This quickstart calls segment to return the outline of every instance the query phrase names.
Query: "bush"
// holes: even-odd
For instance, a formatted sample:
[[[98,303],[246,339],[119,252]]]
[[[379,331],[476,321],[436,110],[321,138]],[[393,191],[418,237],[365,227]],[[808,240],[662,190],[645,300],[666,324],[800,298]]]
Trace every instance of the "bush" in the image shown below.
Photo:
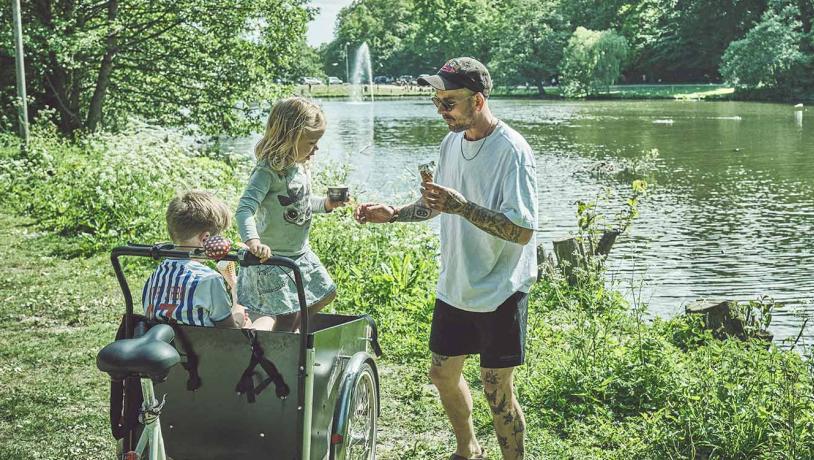
[[[131,129],[119,134],[98,134],[70,142],[50,133],[39,131],[33,138],[27,154],[19,154],[13,145],[4,148],[0,160],[0,180],[9,185],[1,191],[3,200],[19,213],[35,218],[40,228],[70,239],[71,245],[65,245],[67,252],[76,255],[109,250],[112,246],[130,241],[139,242],[167,241],[168,237],[164,217],[167,203],[176,191],[191,188],[209,189],[228,201],[233,201],[241,186],[236,179],[236,167],[223,162],[197,156],[171,135],[143,129]]]
[[[800,50],[801,41],[803,37],[802,24],[798,18],[799,12],[798,7],[790,5],[778,12],[771,8],[765,12],[760,22],[741,39],[732,42],[725,51],[721,62],[720,71],[725,80],[737,87],[766,88],[777,88],[787,83],[789,79],[793,79],[792,74],[799,72],[805,58]]]

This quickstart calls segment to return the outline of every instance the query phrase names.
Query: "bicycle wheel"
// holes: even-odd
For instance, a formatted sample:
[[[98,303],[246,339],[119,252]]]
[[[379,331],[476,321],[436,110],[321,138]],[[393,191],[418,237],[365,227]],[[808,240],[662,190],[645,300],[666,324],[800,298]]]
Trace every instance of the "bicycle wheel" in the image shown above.
[[[347,422],[344,433],[341,433],[343,438],[343,450],[337,458],[341,460],[375,460],[375,455],[378,409],[378,397],[374,374],[370,365],[366,362],[356,375],[350,397],[352,402],[348,405]]]

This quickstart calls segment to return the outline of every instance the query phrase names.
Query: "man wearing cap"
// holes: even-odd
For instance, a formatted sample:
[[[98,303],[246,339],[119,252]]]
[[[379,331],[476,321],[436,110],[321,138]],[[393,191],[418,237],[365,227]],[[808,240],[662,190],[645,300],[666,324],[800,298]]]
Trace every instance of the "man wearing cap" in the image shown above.
[[[435,75],[418,79],[418,84],[435,88],[434,104],[451,131],[441,142],[439,164],[433,180],[422,181],[422,197],[414,203],[399,207],[376,203],[360,204],[354,212],[358,223],[420,222],[440,215],[441,268],[431,329],[430,345],[432,363],[429,374],[437,389],[456,436],[457,448],[449,460],[484,459],[482,449],[475,436],[472,418],[472,395],[462,373],[465,357],[470,354],[480,354],[481,379],[493,416],[493,422],[504,460],[524,458],[525,419],[514,393],[513,369],[524,362],[528,293],[537,275],[534,231],[538,212],[535,160],[531,149],[523,137],[491,113],[488,104],[492,83],[488,70],[474,58],[456,58],[447,62]]]

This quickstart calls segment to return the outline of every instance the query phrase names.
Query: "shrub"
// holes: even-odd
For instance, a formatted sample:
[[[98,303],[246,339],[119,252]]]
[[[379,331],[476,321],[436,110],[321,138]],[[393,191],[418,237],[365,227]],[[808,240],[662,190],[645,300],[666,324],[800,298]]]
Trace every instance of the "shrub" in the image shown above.
[[[721,75],[730,83],[738,87],[767,88],[777,88],[788,81],[803,62],[804,57],[800,50],[800,44],[803,36],[798,7],[789,5],[779,11],[771,8],[765,12],[760,22],[741,39],[732,42],[723,55],[720,68]]]
[[[65,245],[67,253],[88,254],[108,250],[113,246],[131,241],[150,242],[167,240],[164,215],[168,201],[177,190],[192,188],[209,189],[228,201],[233,201],[240,187],[236,178],[235,167],[222,162],[194,155],[192,150],[183,146],[180,139],[164,133],[133,129],[119,134],[98,134],[70,142],[51,134],[40,132],[34,136],[27,154],[11,154],[15,149],[8,146],[0,159],[0,180],[9,185],[0,192],[16,211],[35,218],[39,227],[70,239],[73,247]]]

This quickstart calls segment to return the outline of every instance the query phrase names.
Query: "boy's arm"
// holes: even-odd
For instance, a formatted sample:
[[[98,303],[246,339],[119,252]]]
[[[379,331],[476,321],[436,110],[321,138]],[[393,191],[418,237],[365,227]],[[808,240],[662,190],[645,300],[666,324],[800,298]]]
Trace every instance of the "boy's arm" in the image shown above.
[[[210,310],[210,316],[215,326],[221,328],[241,328],[245,322],[244,309],[241,305],[233,304],[231,296],[226,289],[224,278],[220,275],[216,275],[206,280],[209,285],[209,305],[205,306]],[[216,320],[215,318],[222,318]]]

